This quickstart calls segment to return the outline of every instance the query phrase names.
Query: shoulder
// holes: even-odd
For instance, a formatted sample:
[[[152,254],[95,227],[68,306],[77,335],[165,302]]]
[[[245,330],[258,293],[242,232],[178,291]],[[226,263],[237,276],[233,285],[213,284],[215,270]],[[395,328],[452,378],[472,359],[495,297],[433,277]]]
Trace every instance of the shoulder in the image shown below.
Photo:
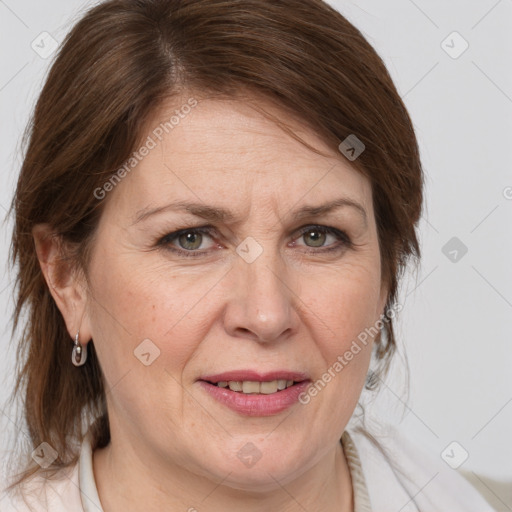
[[[378,433],[371,433],[361,427],[350,427],[347,430],[357,450],[372,506],[378,508],[380,512],[401,510],[403,512],[437,512],[441,510],[449,510],[453,512],[496,512],[467,480],[444,462],[439,454],[433,453],[412,440],[399,427],[387,426]]]
[[[0,493],[0,512],[66,512],[72,510],[77,512],[83,510],[80,495],[78,480],[78,463],[68,468],[60,470],[53,478],[46,478],[42,475],[36,474],[10,492],[4,491]]]

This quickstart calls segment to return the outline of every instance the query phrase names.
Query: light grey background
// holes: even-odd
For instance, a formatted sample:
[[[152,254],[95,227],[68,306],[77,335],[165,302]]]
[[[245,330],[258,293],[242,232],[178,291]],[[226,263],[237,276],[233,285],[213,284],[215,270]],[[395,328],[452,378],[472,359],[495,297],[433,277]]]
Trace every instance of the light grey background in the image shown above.
[[[426,177],[426,212],[421,224],[422,263],[417,273],[410,273],[404,282],[400,300],[404,307],[397,329],[401,345],[405,345],[410,369],[410,397],[404,406],[403,364],[398,357],[391,376],[371,411],[397,421],[405,415],[402,426],[411,436],[440,454],[454,440],[470,455],[460,468],[483,480],[503,510],[512,510],[512,500],[498,483],[512,480],[512,352],[511,348],[512,276],[509,265],[512,260],[512,159],[510,148],[512,141],[512,0],[447,1],[371,0],[356,2],[329,1],[363,32],[386,63],[412,118],[419,138]],[[59,43],[83,9],[95,3],[68,0],[30,1],[0,0],[0,42],[3,57],[0,72],[1,137],[0,156],[0,205],[2,216],[10,203],[21,160],[19,140],[43,82],[51,57],[43,60],[31,47],[33,40],[41,46],[41,32],[48,32]],[[4,327],[0,340],[0,407],[11,388],[15,348],[9,345],[12,304],[12,277],[6,270],[2,274],[0,301]],[[0,418],[0,450],[7,450],[8,433],[18,432],[11,412],[4,408]],[[7,259],[11,222],[4,223],[0,239],[0,256],[3,267]],[[442,249],[455,236],[455,246]],[[459,56],[466,40],[469,47]],[[461,243],[468,249],[462,256]]]

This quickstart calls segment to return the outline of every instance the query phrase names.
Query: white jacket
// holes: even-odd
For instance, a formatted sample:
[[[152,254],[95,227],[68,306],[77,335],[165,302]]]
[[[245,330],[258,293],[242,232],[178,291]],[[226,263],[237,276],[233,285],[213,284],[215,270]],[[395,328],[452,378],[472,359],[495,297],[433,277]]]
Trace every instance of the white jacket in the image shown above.
[[[397,428],[389,428],[386,435],[373,436],[377,442],[361,428],[346,428],[341,439],[350,469],[354,492],[355,512],[496,512],[468,482],[438,456],[428,453],[411,441]],[[77,464],[61,472],[59,480],[46,480],[41,477],[34,477],[30,481],[24,496],[3,494],[0,500],[0,512],[103,512],[98,496],[92,468],[92,456],[90,440],[87,436],[82,445],[80,457]]]

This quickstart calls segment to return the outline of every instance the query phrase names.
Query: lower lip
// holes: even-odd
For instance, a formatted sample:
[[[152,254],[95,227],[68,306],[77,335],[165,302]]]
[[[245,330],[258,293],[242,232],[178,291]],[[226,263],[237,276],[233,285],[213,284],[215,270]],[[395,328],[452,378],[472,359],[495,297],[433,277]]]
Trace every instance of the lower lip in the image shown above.
[[[309,381],[303,381],[283,390],[270,394],[245,394],[241,392],[235,392],[227,388],[222,388],[204,381],[198,381],[203,389],[219,402],[225,405],[236,412],[249,416],[268,416],[277,414],[285,410],[289,407],[298,402],[299,395],[306,390],[310,383]]]

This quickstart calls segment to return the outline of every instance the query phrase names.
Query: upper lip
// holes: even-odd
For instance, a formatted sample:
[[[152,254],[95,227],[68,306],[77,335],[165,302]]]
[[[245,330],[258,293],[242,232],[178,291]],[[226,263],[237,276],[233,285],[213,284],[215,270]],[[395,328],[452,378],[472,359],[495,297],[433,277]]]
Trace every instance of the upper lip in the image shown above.
[[[276,380],[292,380],[296,382],[299,382],[310,379],[306,373],[286,370],[276,370],[263,373],[253,370],[231,370],[222,373],[202,376],[199,380],[207,381],[213,383],[232,381],[247,381],[266,382]]]

